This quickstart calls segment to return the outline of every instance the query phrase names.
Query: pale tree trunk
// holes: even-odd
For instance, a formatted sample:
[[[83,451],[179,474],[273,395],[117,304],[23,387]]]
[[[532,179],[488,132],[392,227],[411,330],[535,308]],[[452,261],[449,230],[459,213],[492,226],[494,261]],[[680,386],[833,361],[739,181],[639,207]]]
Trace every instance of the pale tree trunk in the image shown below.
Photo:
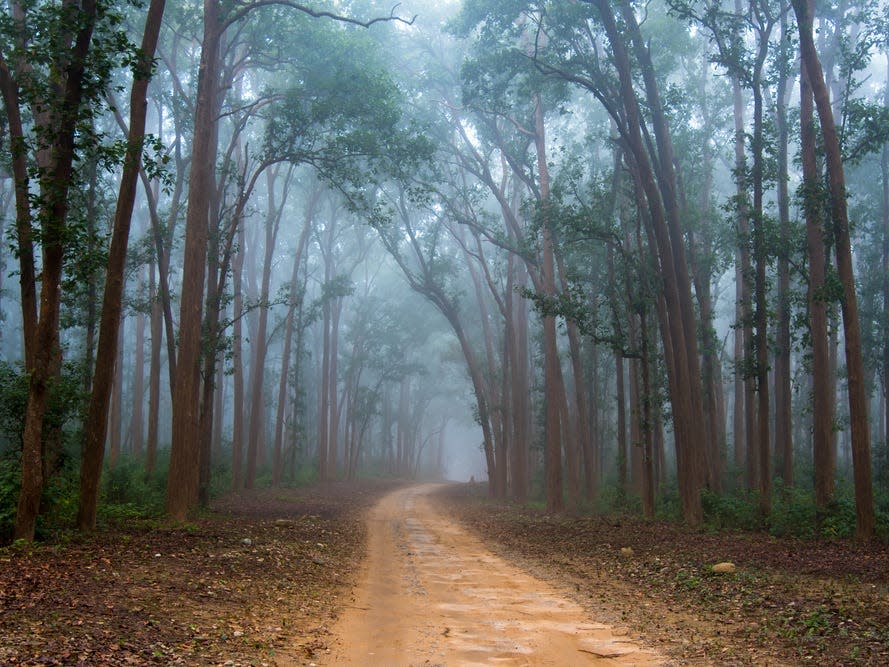
[[[640,359],[631,357],[628,362],[630,429],[629,446],[629,481],[633,494],[641,498],[642,492],[642,478],[643,474],[642,467],[642,411],[640,389]],[[631,344],[635,350],[637,345],[635,326],[631,326],[629,330]]]
[[[125,333],[124,321],[122,320],[119,326],[119,333],[118,351],[112,366],[115,370],[111,389],[110,404],[110,413],[107,436],[109,457],[108,462],[109,468],[114,468],[121,453],[122,425],[123,379],[123,341]]]
[[[566,464],[568,500],[572,508],[577,507],[580,501],[581,491],[581,462],[582,454],[588,446],[590,436],[588,410],[585,381],[583,374],[583,355],[581,343],[581,336],[577,322],[568,318],[565,323],[573,379],[574,409],[569,422],[570,433],[566,443]],[[559,247],[555,245],[554,254],[558,271],[561,289],[565,292],[568,288],[567,274]]]
[[[627,448],[625,371],[623,360],[623,354],[621,350],[615,348],[614,352],[615,360],[615,386],[616,408],[616,428],[618,492],[621,503],[626,499],[628,483]]]
[[[792,487],[794,483],[791,389],[790,276],[788,256],[790,240],[790,198],[788,190],[788,154],[789,132],[787,113],[790,71],[790,51],[788,45],[787,4],[785,0],[781,4],[781,56],[779,54],[776,114],[778,162],[777,189],[780,244],[777,265],[778,280],[777,284],[778,316],[776,340],[774,382],[775,386],[775,449],[785,487]]]
[[[289,297],[290,301],[284,327],[284,345],[282,353],[281,366],[276,411],[272,477],[272,486],[279,486],[281,479],[283,462],[282,458],[283,436],[288,387],[292,339],[293,338],[296,312],[304,297],[302,294],[297,297],[299,286],[299,272],[311,228],[316,205],[320,190],[316,187],[313,191],[306,206],[303,228],[298,241],[289,286]]]
[[[747,383],[743,375],[742,368],[745,351],[743,322],[744,318],[743,300],[744,296],[744,279],[740,259],[736,256],[735,265],[735,320],[738,325],[734,328],[733,337],[733,356],[735,367],[733,389],[733,422],[732,429],[733,451],[733,460],[735,467],[738,471],[743,470],[746,460],[747,443],[746,438],[746,397]]]
[[[882,148],[881,159],[881,172],[882,188],[881,207],[882,229],[882,268],[883,272],[882,289],[883,312],[882,329],[882,354],[883,416],[886,421],[883,427],[884,438],[889,441],[889,143],[885,143]],[[887,51],[887,72],[886,93],[884,99],[884,106],[889,107],[889,51]],[[884,446],[889,450],[889,442],[885,442]]]
[[[169,259],[184,190],[185,176],[177,176],[171,197],[171,206],[164,226],[157,210],[157,183],[151,184],[144,169],[140,169],[140,176],[146,196],[151,226],[151,232],[158,275],[157,284],[157,293],[158,307],[165,339],[168,364],[169,387],[171,394],[175,383],[176,349],[175,331],[169,282]],[[177,174],[183,174],[186,170],[186,162],[181,156],[181,142],[176,142],[174,153]],[[159,134],[162,129],[162,118],[159,122]]]
[[[742,379],[743,393],[737,394],[738,385],[736,381],[735,430],[736,438],[743,432],[743,439],[735,441],[735,461],[745,466],[746,487],[753,490],[757,484],[759,450],[756,445],[757,429],[757,407],[755,379],[749,369],[754,353],[753,315],[750,282],[753,271],[750,255],[750,240],[749,211],[746,201],[745,174],[747,170],[745,152],[744,106],[740,81],[734,76],[732,82],[735,131],[735,166],[737,182],[736,194],[738,199],[737,226],[739,248],[736,272],[739,324],[736,335],[736,374]],[[743,408],[743,426],[738,422],[739,408]],[[742,462],[738,459],[742,451],[744,456]]]
[[[587,501],[594,501],[598,495],[601,466],[601,444],[602,438],[599,426],[600,421],[599,416],[600,397],[599,382],[599,349],[597,345],[593,344],[588,346],[586,365],[588,369],[589,390],[588,395],[588,407],[590,436],[589,447],[586,455],[585,464],[586,483],[585,490]]]
[[[130,451],[135,459],[142,460],[144,444],[144,420],[143,416],[144,392],[144,374],[145,316],[141,309],[137,314],[134,321],[135,333],[135,348],[133,358],[132,405],[130,435]]]
[[[621,502],[626,500],[628,488],[626,404],[626,396],[624,358],[624,352],[620,344],[616,343],[613,348],[615,373],[616,443],[616,457],[618,496]],[[619,308],[618,285],[614,264],[613,247],[609,244],[607,251],[608,289],[612,312],[612,327],[613,335],[619,342],[622,338],[621,321]]]
[[[753,136],[751,146],[753,157],[752,175],[753,187],[753,205],[752,209],[754,261],[755,334],[757,409],[757,433],[759,506],[761,515],[767,517],[771,511],[772,469],[769,368],[768,317],[766,270],[768,262],[768,251],[764,212],[764,151],[763,140],[764,108],[762,84],[762,71],[767,57],[772,23],[757,29],[758,49],[751,83],[754,102]]]
[[[489,403],[481,370],[475,358],[475,354],[463,327],[457,308],[431,274],[430,268],[416,235],[410,223],[410,216],[402,209],[401,216],[410,249],[419,266],[417,272],[406,263],[400,248],[403,236],[392,239],[382,229],[380,236],[389,253],[399,266],[412,290],[423,296],[433,304],[448,321],[459,342],[470,377],[475,395],[477,414],[483,434],[483,447],[485,455],[490,490],[493,494],[493,481],[497,475],[489,410]]]
[[[95,364],[96,340],[96,335],[98,327],[98,281],[100,276],[98,269],[90,270],[86,278],[86,302],[84,306],[86,310],[84,326],[84,360],[85,368],[92,370]],[[98,165],[92,163],[84,168],[87,173],[87,201],[84,203],[87,229],[87,253],[92,256],[99,252],[98,245],[100,237],[97,226],[99,216],[97,211],[96,200],[98,181]],[[85,373],[84,382],[85,392],[90,393],[92,386],[92,373]]]
[[[551,314],[543,314],[543,330],[545,415],[545,434],[544,457],[546,509],[548,513],[561,512],[564,506],[562,472],[562,447],[563,425],[560,420],[560,399],[559,384],[560,368],[557,344],[555,317]],[[538,94],[535,98],[535,144],[537,151],[537,164],[540,182],[540,205],[543,216],[542,225],[542,256],[541,273],[543,296],[552,300],[556,294],[552,225],[548,212],[549,187],[543,112],[541,101]]]
[[[160,389],[161,355],[162,315],[155,275],[155,266],[153,261],[149,267],[149,292],[151,300],[150,328],[151,332],[151,344],[149,382],[148,427],[145,464],[146,474],[150,477],[154,472],[159,437]]]
[[[508,361],[512,420],[510,470],[512,497],[518,503],[526,503],[529,487],[529,471],[528,458],[531,427],[531,403],[528,302],[519,293],[528,285],[528,266],[511,252],[507,260],[507,290],[505,296],[505,305],[507,324],[505,330]],[[504,218],[515,215],[520,205],[520,186],[516,175],[512,174],[509,182],[513,184],[511,196],[503,198],[502,203],[507,209],[504,213]],[[507,229],[512,242],[519,241],[515,230]]]
[[[801,56],[806,68],[806,77],[811,88],[821,127],[828,174],[833,232],[839,278],[843,288],[842,306],[849,406],[856,505],[856,538],[869,541],[874,535],[875,523],[871,465],[870,434],[867,413],[867,396],[862,355],[860,326],[858,316],[843,164],[837,132],[828,92],[814,42],[813,32],[814,0],[793,0],[799,31]]]
[[[211,455],[214,460],[219,460],[222,454],[222,435],[224,426],[223,417],[226,395],[227,384],[224,364],[220,360],[217,364],[214,385],[216,389],[214,393],[213,419],[211,449]]]
[[[329,408],[330,392],[329,386],[330,380],[330,345],[331,305],[329,299],[325,299],[322,308],[322,350],[318,426],[318,444],[317,448],[318,476],[319,480],[326,480],[328,475]],[[400,475],[401,466],[400,452],[401,438],[399,429],[398,445],[397,470]],[[330,276],[329,262],[325,267],[325,283],[329,282]]]
[[[655,509],[655,478],[653,432],[652,428],[653,416],[651,405],[654,398],[651,389],[651,359],[649,351],[649,334],[645,312],[643,311],[640,317],[641,357],[640,363],[641,369],[642,412],[641,416],[642,450],[642,499],[643,515],[647,518],[653,518]]]
[[[410,377],[403,377],[400,384],[399,391],[399,404],[396,425],[396,466],[397,474],[400,478],[406,475],[406,463],[408,444],[408,410],[410,386]]]
[[[707,427],[707,457],[706,486],[715,492],[721,492],[726,459],[726,420],[722,379],[722,368],[719,355],[720,345],[714,326],[714,310],[711,285],[713,257],[715,253],[713,235],[708,223],[711,216],[714,166],[713,143],[713,121],[709,104],[707,85],[709,63],[704,62],[700,78],[699,91],[704,134],[701,149],[701,179],[699,204],[702,220],[697,230],[688,229],[688,256],[700,320],[701,364],[705,416]],[[637,231],[638,252],[642,257],[641,238]],[[685,209],[684,186],[680,190]]]
[[[278,170],[274,169],[267,172],[268,209],[265,224],[265,243],[260,294],[259,320],[256,334],[253,340],[254,357],[251,363],[251,398],[245,488],[252,489],[255,483],[258,452],[263,445],[264,423],[264,394],[265,362],[267,351],[267,330],[272,263],[282,211],[282,207],[277,204],[274,188]],[[281,199],[286,199],[287,189],[286,185]]]
[[[335,479],[337,475],[340,413],[338,397],[338,363],[339,329],[343,301],[342,297],[337,297],[332,304],[330,340],[330,359],[329,368],[330,376],[328,385],[329,395],[330,424],[328,430],[327,465],[327,471],[325,477],[329,479]]]
[[[511,468],[513,499],[519,503],[527,502],[528,484],[528,458],[531,408],[530,403],[528,332],[528,310],[527,301],[510,289],[507,299],[511,309],[510,361],[513,426]],[[513,280],[514,286],[520,290],[527,282],[524,266],[513,262],[512,271],[516,274]]]
[[[486,366],[484,376],[491,379],[486,382],[486,393],[493,405],[490,416],[492,429],[496,477],[492,482],[493,495],[497,498],[505,498],[508,490],[508,477],[509,435],[507,428],[507,376],[509,372],[506,344],[504,341],[502,362],[500,370],[501,384],[498,397],[496,385],[493,380],[497,375],[497,356],[494,349],[495,336],[490,325],[491,319],[476,265],[483,271],[488,289],[505,321],[507,317],[507,308],[491,275],[479,236],[474,234],[474,252],[470,252],[462,228],[451,231],[463,250],[476,298],[484,343]]]
[[[239,225],[237,233],[238,247],[233,257],[232,268],[233,294],[233,331],[232,350],[233,384],[232,476],[232,489],[237,491],[243,486],[244,404],[244,375],[242,354],[243,318],[244,313],[243,292],[243,258],[245,238],[243,225]]]

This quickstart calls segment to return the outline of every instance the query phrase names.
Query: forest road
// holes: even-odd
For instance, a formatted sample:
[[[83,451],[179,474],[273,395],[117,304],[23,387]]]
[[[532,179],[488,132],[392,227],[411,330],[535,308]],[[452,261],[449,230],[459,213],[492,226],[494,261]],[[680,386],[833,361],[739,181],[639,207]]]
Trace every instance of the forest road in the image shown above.
[[[397,490],[384,497],[368,514],[368,552],[353,598],[334,625],[330,652],[316,664],[395,667],[444,665],[453,666],[484,665],[596,665],[645,666],[666,664],[662,657],[630,640],[624,631],[594,621],[583,608],[550,585],[535,578],[487,550],[482,543],[436,509],[430,494],[438,485],[426,484]]]

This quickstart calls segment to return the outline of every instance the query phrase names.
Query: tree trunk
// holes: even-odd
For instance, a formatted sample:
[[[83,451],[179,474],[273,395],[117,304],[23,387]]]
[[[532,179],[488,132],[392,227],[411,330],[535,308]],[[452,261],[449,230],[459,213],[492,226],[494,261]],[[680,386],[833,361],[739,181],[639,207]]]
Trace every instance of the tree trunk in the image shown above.
[[[561,451],[562,429],[560,418],[558,387],[560,370],[556,336],[555,317],[551,314],[543,314],[544,386],[546,404],[544,457],[546,509],[548,513],[560,512],[563,508],[563,492]],[[540,183],[540,205],[543,217],[542,224],[542,261],[541,276],[544,297],[551,299],[556,297],[552,232],[548,212],[549,186],[542,104],[539,95],[535,97],[535,142]]]
[[[244,434],[244,375],[242,351],[243,324],[242,319],[244,315],[243,292],[243,254],[245,250],[245,236],[243,225],[239,225],[237,233],[238,247],[232,262],[233,301],[232,364],[233,368],[232,461],[232,490],[239,491],[243,484]]]
[[[132,408],[130,425],[131,452],[134,459],[141,460],[143,456],[144,440],[144,420],[143,416],[144,394],[144,376],[145,316],[141,309],[135,317],[135,347],[133,361]]]
[[[183,286],[180,303],[178,358],[172,405],[172,438],[166,502],[167,513],[176,521],[183,521],[199,501],[200,471],[200,365],[202,338],[202,314],[208,241],[209,209],[213,186],[213,172],[216,160],[216,132],[219,73],[220,11],[219,0],[204,0],[204,25],[195,116],[189,195],[186,216],[185,242],[182,272]]]
[[[318,478],[326,481],[328,468],[328,439],[329,417],[330,347],[331,305],[329,300],[325,299],[322,308],[322,348],[320,394],[319,398],[318,437],[317,453],[318,463]],[[400,473],[400,457],[398,463]]]
[[[342,297],[337,297],[332,304],[330,340],[330,358],[329,367],[330,377],[328,386],[329,394],[330,425],[328,431],[326,479],[336,479],[337,475],[340,413],[338,395],[338,353],[340,318],[342,310]]]
[[[145,467],[147,476],[151,477],[154,473],[159,438],[160,388],[162,318],[161,309],[155,275],[155,265],[153,260],[149,267],[149,292],[151,300],[151,311],[150,320],[151,342],[149,381],[148,428],[146,447]]]
[[[704,424],[695,317],[684,250],[684,238],[679,223],[669,132],[660,102],[648,53],[638,34],[638,28],[630,6],[623,6],[624,23],[628,26],[641,63],[650,107],[653,111],[655,134],[660,155],[657,178],[642,134],[641,117],[624,36],[620,34],[610,3],[596,0],[618,72],[622,105],[625,115],[624,136],[639,186],[644,193],[651,227],[659,258],[667,315],[668,339],[673,348],[668,367],[676,437],[677,469],[683,518],[691,525],[698,525],[703,518],[699,492],[701,487]]]
[[[867,413],[867,393],[865,382],[850,236],[843,163],[836,127],[828,93],[813,37],[814,0],[792,0],[799,28],[801,58],[805,64],[807,81],[811,87],[821,127],[828,175],[833,233],[836,251],[837,268],[843,291],[842,307],[855,490],[856,506],[856,537],[860,540],[869,540],[874,536],[875,522],[871,467],[870,434]]]
[[[813,450],[815,500],[820,512],[824,512],[833,499],[835,471],[835,451],[832,445],[834,414],[834,398],[831,393],[828,340],[828,324],[825,282],[827,263],[824,240],[820,177],[817,161],[816,134],[814,114],[814,101],[804,61],[801,65],[800,92],[801,150],[803,174],[803,200],[807,234],[807,252],[809,273],[808,292],[809,325],[812,350],[811,374],[812,380]]]
[[[736,422],[735,429],[736,437],[743,433],[743,447],[740,440],[735,441],[735,461],[745,466],[746,487],[751,490],[757,486],[758,460],[759,450],[755,443],[758,434],[757,423],[757,407],[755,378],[750,369],[754,356],[754,341],[752,299],[750,292],[750,282],[753,272],[750,255],[750,230],[745,181],[747,170],[745,152],[744,106],[740,81],[734,76],[732,82],[735,131],[735,147],[736,195],[738,200],[737,227],[739,246],[736,279],[738,287],[739,335],[740,341],[736,340],[736,372],[743,384],[743,394],[736,394],[735,418],[743,407],[743,426]],[[738,356],[738,342],[741,342],[741,354]],[[743,460],[738,456],[743,451]],[[738,396],[744,397],[739,401]]]
[[[528,484],[528,459],[531,409],[530,402],[530,395],[528,335],[528,302],[513,290],[506,296],[512,307],[512,324],[510,369],[512,373],[511,387],[513,422],[512,455],[511,462],[513,499],[520,504],[527,502]],[[525,286],[527,279],[525,268],[516,263],[512,267],[515,273],[514,284],[518,291]]]
[[[113,225],[111,243],[108,256],[98,346],[89,407],[84,429],[84,442],[80,474],[80,495],[77,522],[79,530],[90,530],[94,529],[107,425],[108,406],[119,338],[127,247],[139,175],[147,112],[147,95],[150,67],[155,52],[166,0],[152,0],[149,6],[141,45],[139,70],[146,74],[135,78],[131,89],[128,139]]]
[[[276,170],[267,172],[268,208],[265,224],[265,244],[260,293],[259,321],[256,334],[253,341],[254,357],[251,364],[251,398],[245,488],[252,489],[255,483],[258,451],[263,445],[262,441],[264,432],[264,392],[265,362],[267,351],[267,340],[268,306],[272,265],[281,214],[280,208],[276,205],[274,187],[274,181],[277,175]]]
[[[884,436],[884,446],[889,452],[889,426],[889,143],[884,143],[881,154],[881,174],[882,188],[881,207],[882,229],[882,299],[884,308],[882,322],[882,368],[883,406],[882,410],[885,421],[883,428]],[[886,91],[884,99],[884,106],[889,107],[889,52],[887,52],[887,74]]]
[[[784,486],[789,488],[794,485],[792,421],[790,302],[790,268],[788,258],[790,247],[790,197],[788,191],[788,153],[789,133],[787,113],[791,57],[788,46],[787,3],[783,0],[781,4],[781,47],[778,62],[778,74],[776,115],[778,163],[777,190],[780,244],[777,265],[778,280],[777,285],[778,317],[776,339],[774,380],[775,384],[775,450],[779,463]]]
[[[753,235],[755,272],[754,280],[756,375],[758,432],[757,437],[758,458],[759,504],[761,516],[768,517],[771,511],[771,440],[768,329],[768,307],[766,289],[767,244],[763,203],[763,105],[760,75],[761,65],[757,63],[753,84],[754,107],[753,156],[753,218],[755,222]],[[767,44],[761,47],[763,61]]]
[[[295,317],[298,306],[302,303],[304,295],[298,294],[299,286],[299,271],[311,228],[319,191],[316,187],[306,205],[303,228],[298,241],[289,286],[289,297],[290,301],[284,327],[284,346],[282,352],[281,365],[276,412],[272,480],[272,486],[280,485],[283,464],[282,457],[282,447],[290,363],[292,340],[294,332]]]
[[[49,77],[58,84],[57,99],[49,100],[49,111],[36,112],[37,134],[51,143],[38,148],[37,161],[40,167],[40,210],[35,217],[41,224],[42,261],[39,312],[34,308],[33,235],[27,172],[22,174],[16,166],[17,226],[21,275],[23,324],[29,385],[22,440],[21,483],[13,535],[15,539],[33,540],[44,483],[44,441],[43,422],[47,409],[55,369],[60,368],[59,324],[62,278],[67,234],[68,194],[72,179],[76,129],[80,116],[79,110],[85,87],[84,73],[97,13],[97,4],[92,0],[86,0],[80,7],[78,27],[72,41],[69,63],[64,72],[54,70]],[[4,60],[0,62],[0,79],[11,132],[18,134],[22,128],[17,86]],[[24,138],[21,134],[12,138],[21,145],[24,160]]]
[[[111,364],[114,369],[113,381],[110,399],[110,414],[107,433],[107,437],[109,458],[108,462],[109,468],[113,469],[116,465],[121,452],[122,430],[123,388],[123,343],[125,332],[124,322],[120,321],[118,350],[115,361]]]
[[[653,418],[651,406],[654,400],[651,389],[651,360],[649,350],[649,334],[645,312],[640,315],[641,357],[642,409],[641,419],[642,449],[642,499],[643,515],[650,519],[654,517],[655,505],[655,477],[652,422]]]

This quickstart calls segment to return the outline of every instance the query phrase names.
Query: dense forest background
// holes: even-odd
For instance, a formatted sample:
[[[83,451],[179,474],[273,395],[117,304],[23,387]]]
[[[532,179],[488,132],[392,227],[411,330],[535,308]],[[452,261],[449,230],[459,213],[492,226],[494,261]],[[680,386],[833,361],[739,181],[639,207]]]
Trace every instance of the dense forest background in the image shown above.
[[[32,539],[62,527],[94,528],[98,520],[164,513],[178,521],[221,491],[364,475],[486,477],[493,495],[561,510],[631,511],[717,525],[827,536],[889,537],[889,11],[883,2],[780,0],[608,2],[365,2],[32,0],[6,2],[0,24],[0,237],[0,539]]]

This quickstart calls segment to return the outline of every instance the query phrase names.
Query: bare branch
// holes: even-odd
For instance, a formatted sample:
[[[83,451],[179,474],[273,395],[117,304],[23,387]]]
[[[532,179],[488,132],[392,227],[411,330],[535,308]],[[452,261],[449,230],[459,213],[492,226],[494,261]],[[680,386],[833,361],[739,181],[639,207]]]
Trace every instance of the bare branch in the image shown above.
[[[289,0],[254,0],[246,4],[242,5],[225,20],[221,27],[222,32],[255,9],[266,6],[283,6],[297,10],[315,18],[327,18],[337,21],[367,28],[376,23],[393,21],[412,26],[418,16],[415,15],[409,19],[396,15],[396,11],[401,3],[394,4],[388,16],[373,18],[365,21],[322,10],[315,10],[305,5]]]

